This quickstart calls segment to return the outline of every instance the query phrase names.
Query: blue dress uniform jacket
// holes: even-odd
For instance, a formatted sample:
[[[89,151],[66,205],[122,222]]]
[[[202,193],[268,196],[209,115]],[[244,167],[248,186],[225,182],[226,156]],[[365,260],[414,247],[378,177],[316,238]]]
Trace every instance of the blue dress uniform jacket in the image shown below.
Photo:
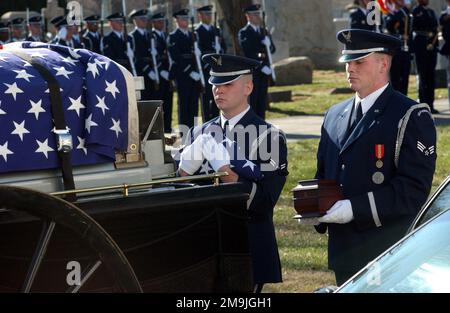
[[[328,254],[329,267],[334,270],[350,273],[356,272],[401,238],[428,197],[431,187],[436,161],[436,130],[428,106],[414,102],[388,86],[346,139],[349,121],[354,103],[354,99],[347,100],[330,108],[325,117],[317,155],[318,160],[316,178],[334,179],[343,186],[344,198],[351,201],[354,216],[354,220],[347,224],[321,224],[315,228],[323,234],[328,226],[329,237]],[[383,145],[384,151],[381,167],[377,166],[377,145]]]
[[[250,160],[258,166],[271,164],[268,169],[261,167],[263,178],[257,181],[240,177],[239,182],[243,184],[243,190],[249,194],[249,199],[247,203],[249,218],[248,230],[250,249],[252,259],[254,284],[282,282],[281,267],[273,222],[273,211],[286,181],[287,172],[287,152],[286,139],[284,134],[260,118],[250,109],[235,126],[236,133],[240,127],[244,129],[249,126],[256,126],[260,149],[269,148],[264,157],[264,152],[258,153],[252,157],[252,148],[255,144],[256,138],[251,139],[247,138],[244,143],[237,140],[238,149],[245,152],[245,159]],[[207,133],[212,129],[221,129],[220,116],[191,131],[190,137],[192,141],[200,132]],[[237,139],[227,137],[231,140]]]
[[[82,37],[82,41],[85,48],[96,53],[101,54],[100,44],[101,40],[101,35],[98,33],[94,33],[89,31],[85,31]]]
[[[261,67],[266,66],[270,66],[269,59],[267,55],[266,46],[260,42],[265,38],[265,37],[263,28],[259,28],[259,32],[255,31],[251,25],[248,24],[238,32],[238,37],[240,45],[244,53],[245,57],[254,59],[262,62]],[[270,75],[266,75],[257,69],[253,75],[254,90],[250,96],[250,104],[255,111],[256,114],[265,120],[265,112],[267,101],[267,94],[269,83],[269,79]],[[270,53],[275,53],[276,49],[270,36],[269,38],[271,42],[270,49]]]
[[[123,66],[131,72],[131,66],[127,54],[126,55],[127,49],[127,45],[125,40],[121,38],[113,31],[109,33],[102,38],[101,45],[103,48],[103,55],[113,60]],[[129,36],[127,38],[131,45],[131,40]]]
[[[196,65],[193,52],[193,35],[190,31],[187,36],[178,28],[169,35],[169,52],[173,62],[171,69],[171,76],[175,79],[178,93],[178,110],[179,124],[188,126],[189,128],[194,126],[194,117],[197,116],[198,110],[198,103],[200,83],[193,80],[190,76],[191,72],[197,71]]]
[[[221,46],[220,53],[226,53],[226,46],[219,29],[212,25],[209,27],[209,31],[202,23],[196,28],[196,32],[198,36],[199,44],[199,48],[202,54],[203,55],[211,53],[216,53],[215,46],[215,39],[216,35],[219,36],[219,43]],[[210,84],[206,84],[205,91],[202,95],[202,116],[204,121],[208,121],[219,115],[219,110],[215,104],[212,92],[212,87]],[[211,69],[210,68],[209,64],[202,62],[203,72],[204,77],[206,82],[207,82],[210,76],[209,73]]]

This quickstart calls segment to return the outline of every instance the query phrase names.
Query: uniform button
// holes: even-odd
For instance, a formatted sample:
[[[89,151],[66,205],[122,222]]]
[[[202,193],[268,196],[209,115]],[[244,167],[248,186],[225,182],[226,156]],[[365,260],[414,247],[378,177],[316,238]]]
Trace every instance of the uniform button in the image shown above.
[[[343,187],[343,184],[340,184],[340,187]]]
[[[342,164],[341,169],[344,170],[345,170],[345,164]]]

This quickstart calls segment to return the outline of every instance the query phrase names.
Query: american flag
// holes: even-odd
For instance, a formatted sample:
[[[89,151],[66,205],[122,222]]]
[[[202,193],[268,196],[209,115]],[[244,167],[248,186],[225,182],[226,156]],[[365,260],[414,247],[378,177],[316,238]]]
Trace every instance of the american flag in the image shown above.
[[[60,164],[57,153],[56,138],[52,119],[49,89],[46,82],[31,64],[13,53],[13,49],[18,49],[37,61],[53,74],[59,83],[66,123],[72,137],[73,149],[71,153],[73,165],[83,165],[115,161],[115,150],[126,151],[128,136],[128,98],[125,78],[120,68],[112,61],[93,52],[83,49],[73,49],[62,46],[39,43],[23,42],[4,46],[0,51],[0,173],[29,170],[58,168]]]

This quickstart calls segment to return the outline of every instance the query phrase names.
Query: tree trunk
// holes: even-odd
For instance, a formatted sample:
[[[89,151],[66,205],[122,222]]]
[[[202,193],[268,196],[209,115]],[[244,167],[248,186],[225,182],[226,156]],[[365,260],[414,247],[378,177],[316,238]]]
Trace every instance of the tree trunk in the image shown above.
[[[244,14],[242,10],[246,7],[252,4],[252,0],[217,0],[217,2],[220,6],[225,16],[225,20],[229,28],[231,33],[234,51],[235,55],[242,55],[241,49],[239,45],[237,36],[239,31],[246,23],[246,19]]]

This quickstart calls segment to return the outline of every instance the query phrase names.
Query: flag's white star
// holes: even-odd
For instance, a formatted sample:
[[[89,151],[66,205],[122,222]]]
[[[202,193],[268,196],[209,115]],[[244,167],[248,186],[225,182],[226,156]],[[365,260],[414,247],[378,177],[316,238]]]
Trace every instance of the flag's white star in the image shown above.
[[[85,107],[81,102],[81,96],[82,98],[81,94],[77,99],[72,99],[74,98],[69,97],[69,99],[71,103],[71,106],[66,110],[72,110],[76,111],[78,117],[80,117],[80,110],[85,108]]]
[[[117,121],[115,121],[112,117],[113,126],[109,129],[115,131],[116,133],[117,139],[120,132],[121,134],[122,132],[122,131],[120,127],[120,119]]]
[[[100,98],[100,97],[96,95],[98,102],[95,107],[100,108],[102,111],[104,116],[105,114],[105,110],[109,110],[110,109],[106,106],[105,101],[105,97]]]
[[[13,152],[8,149],[8,142],[4,142],[6,143],[2,145],[0,145],[0,154],[3,158],[6,163],[7,161],[7,156],[10,154],[14,154]]]
[[[115,80],[111,83],[110,84],[107,80],[106,82],[107,86],[105,90],[106,92],[110,92],[113,96],[115,100],[116,96],[115,93],[120,93],[116,86],[116,80]]]
[[[7,113],[1,109],[0,110],[0,115],[3,115]],[[0,107],[1,105],[1,100],[0,102]]]
[[[27,70],[15,70],[13,71],[17,73],[16,79],[19,79],[20,78],[25,80],[29,82],[30,82],[29,78],[31,77],[35,77],[35,76],[30,74],[25,71]]]
[[[30,133],[25,127],[25,121],[19,124],[14,121],[13,121],[15,128],[13,132],[10,134],[15,134],[19,136],[21,140],[22,142],[23,140],[23,135],[29,133]]]
[[[207,174],[212,170],[209,166],[208,162],[206,162],[202,164],[201,168],[200,173],[204,173]]]
[[[77,149],[83,150],[85,154],[86,156],[87,154],[87,148],[85,146],[85,139],[81,138],[82,137],[77,136],[79,143],[77,147]]]
[[[4,62],[8,59],[8,57],[2,56],[0,56],[0,60]]]
[[[3,83],[9,88],[3,93],[8,94],[12,94],[15,101],[18,93],[23,93],[23,91],[19,88],[17,87],[17,83],[15,82],[12,84]]]
[[[86,73],[90,71],[95,79],[96,75],[100,75],[99,74],[97,67],[97,64],[95,63],[88,63],[87,66],[88,67],[86,71]]]
[[[38,148],[35,152],[38,153],[43,153],[48,160],[48,152],[53,151],[54,151],[48,144],[48,139],[47,139],[43,142],[38,141],[40,140],[36,140],[37,143],[39,147]]]
[[[92,121],[92,114],[90,114],[88,118],[85,121],[85,128],[88,132],[89,134],[90,132],[91,127],[98,126],[98,124],[96,122]]]
[[[97,58],[94,60],[95,64],[96,64],[100,67],[107,64],[107,62],[103,62],[101,61]]]
[[[30,110],[27,111],[27,113],[35,114],[36,120],[38,120],[39,116],[40,113],[44,113],[46,112],[42,107],[42,100],[37,101],[39,102],[35,102],[31,100],[30,101],[31,106]]]
[[[70,57],[65,57],[67,58],[62,57],[62,61],[70,64],[74,66],[76,66],[75,62],[80,62],[77,60],[75,60]]]
[[[22,60],[20,61],[24,62],[23,66],[26,67],[31,67],[32,66],[28,61]]]
[[[77,59],[81,58],[81,54],[80,56],[77,52],[78,49],[68,49],[69,52],[73,58]]]
[[[54,67],[54,71],[55,70],[57,71],[56,76],[63,76],[67,78],[68,80],[69,78],[69,76],[67,75],[74,73],[73,71],[68,71],[62,66],[60,67]]]
[[[254,167],[257,165],[252,162],[248,160],[246,160],[246,163],[242,166],[242,168],[249,167],[250,167],[252,171],[254,171]]]
[[[31,57],[42,58],[48,57],[46,56],[48,55],[38,52],[33,52],[32,54],[31,52]]]

